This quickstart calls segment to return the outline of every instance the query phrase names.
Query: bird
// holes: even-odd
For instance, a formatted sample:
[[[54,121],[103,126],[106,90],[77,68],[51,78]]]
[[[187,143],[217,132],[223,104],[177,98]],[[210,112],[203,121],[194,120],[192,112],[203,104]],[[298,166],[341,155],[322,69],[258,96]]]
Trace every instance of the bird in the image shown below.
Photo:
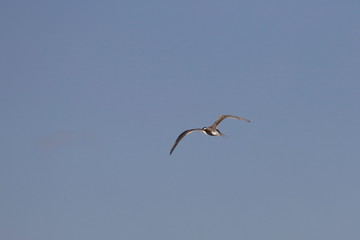
[[[170,156],[180,141],[187,135],[195,131],[200,131],[207,135],[212,136],[226,136],[218,130],[217,127],[220,123],[222,121],[227,118],[229,118],[241,120],[248,122],[252,122],[250,120],[243,118],[231,115],[220,115],[211,126],[201,128],[197,128],[186,130],[179,135],[172,147],[170,151]]]

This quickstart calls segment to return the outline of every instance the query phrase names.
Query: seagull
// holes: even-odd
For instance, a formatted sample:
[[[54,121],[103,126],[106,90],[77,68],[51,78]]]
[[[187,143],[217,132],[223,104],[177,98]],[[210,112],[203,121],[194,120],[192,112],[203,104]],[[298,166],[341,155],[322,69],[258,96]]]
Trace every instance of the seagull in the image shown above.
[[[241,120],[248,122],[250,122],[250,120],[243,118],[231,115],[220,115],[216,120],[211,126],[207,127],[191,129],[185,131],[180,134],[173,145],[170,151],[170,155],[171,155],[178,143],[187,135],[195,131],[200,131],[207,135],[214,136],[226,136],[218,130],[217,127],[220,123],[220,122],[226,118],[229,118]]]

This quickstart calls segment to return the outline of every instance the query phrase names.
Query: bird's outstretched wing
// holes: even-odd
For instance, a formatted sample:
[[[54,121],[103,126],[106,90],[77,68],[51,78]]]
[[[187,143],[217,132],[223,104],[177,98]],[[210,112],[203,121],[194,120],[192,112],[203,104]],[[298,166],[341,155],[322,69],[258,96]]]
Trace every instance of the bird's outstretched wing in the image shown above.
[[[249,122],[250,122],[250,120],[243,118],[231,115],[222,115],[218,117],[211,127],[216,129],[217,127],[220,123],[220,122],[226,118],[231,118],[235,119],[242,120]]]
[[[192,132],[197,131],[204,131],[204,130],[200,128],[195,128],[197,129],[190,129],[185,131],[179,135],[175,142],[170,151],[170,155],[171,155],[177,145],[182,139],[183,137]]]

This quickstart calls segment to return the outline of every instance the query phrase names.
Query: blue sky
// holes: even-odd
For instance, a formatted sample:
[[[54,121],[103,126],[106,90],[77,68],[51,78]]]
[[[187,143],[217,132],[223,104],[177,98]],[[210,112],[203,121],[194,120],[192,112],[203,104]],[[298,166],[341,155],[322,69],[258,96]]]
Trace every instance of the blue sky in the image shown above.
[[[174,239],[247,239],[251,240],[314,239],[321,240],[360,239],[360,153],[359,149],[360,87],[360,3],[356,1],[199,1],[126,1],[3,1],[0,11],[0,107],[1,111],[0,158],[0,238],[12,240],[83,239]],[[251,119],[251,123],[228,119],[223,121],[218,128],[229,137],[210,137],[198,132],[186,136],[170,157],[169,151],[178,134],[187,129],[208,126],[221,114],[232,114]]]

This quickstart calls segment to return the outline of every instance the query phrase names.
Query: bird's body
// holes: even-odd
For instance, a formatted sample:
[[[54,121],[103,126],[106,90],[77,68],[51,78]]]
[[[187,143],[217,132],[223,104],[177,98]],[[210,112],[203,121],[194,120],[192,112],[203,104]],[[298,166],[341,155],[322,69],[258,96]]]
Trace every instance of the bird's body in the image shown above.
[[[217,128],[220,122],[226,118],[230,118],[247,121],[248,122],[250,122],[250,120],[231,115],[220,115],[216,120],[211,126],[207,127],[191,129],[185,131],[179,135],[171,149],[170,154],[172,153],[177,145],[182,139],[184,137],[188,134],[195,131],[201,131],[205,134],[212,136],[224,136]]]
[[[224,135],[217,129],[213,129],[208,127],[204,127],[206,128],[203,128],[204,133],[210,136],[220,136]]]

